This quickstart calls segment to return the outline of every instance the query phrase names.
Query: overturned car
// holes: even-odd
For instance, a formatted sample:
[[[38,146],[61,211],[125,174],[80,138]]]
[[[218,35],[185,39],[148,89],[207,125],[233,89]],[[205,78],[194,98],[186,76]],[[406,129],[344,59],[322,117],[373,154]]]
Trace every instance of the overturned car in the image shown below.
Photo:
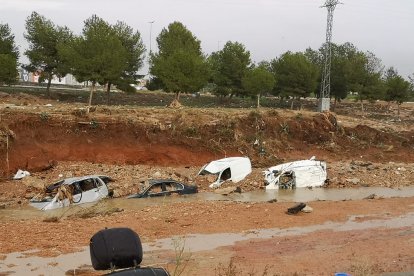
[[[107,197],[110,193],[107,184],[113,180],[109,176],[93,175],[89,175],[87,176],[67,178],[47,186],[42,193],[38,194],[30,200],[30,205],[41,210],[49,210],[67,206],[97,201]]]
[[[210,184],[209,188],[217,188],[221,186],[224,181],[231,181],[235,183],[240,181],[244,179],[248,175],[252,172],[251,163],[250,159],[246,157],[231,157],[213,161],[203,166],[197,175],[215,175],[216,177],[214,182]]]
[[[315,160],[315,156],[310,159],[291,162],[286,163],[271,167],[264,172],[264,184],[266,190],[279,189],[301,188],[310,187],[320,187],[327,183],[327,169],[326,162]]]

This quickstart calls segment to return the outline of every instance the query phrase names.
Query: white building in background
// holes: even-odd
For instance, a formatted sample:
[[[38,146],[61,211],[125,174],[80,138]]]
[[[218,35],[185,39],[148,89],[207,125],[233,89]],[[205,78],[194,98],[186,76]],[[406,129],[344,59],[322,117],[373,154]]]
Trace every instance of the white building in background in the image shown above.
[[[38,82],[40,74],[39,72],[29,72],[26,70],[22,68],[20,68],[19,73],[19,80],[23,82],[39,83]],[[73,75],[69,74],[68,73],[65,77],[61,78],[60,79],[55,76],[53,78],[51,82],[52,84],[71,85],[75,85],[84,86],[84,83],[79,83]],[[43,82],[46,83],[46,82],[47,81]]]

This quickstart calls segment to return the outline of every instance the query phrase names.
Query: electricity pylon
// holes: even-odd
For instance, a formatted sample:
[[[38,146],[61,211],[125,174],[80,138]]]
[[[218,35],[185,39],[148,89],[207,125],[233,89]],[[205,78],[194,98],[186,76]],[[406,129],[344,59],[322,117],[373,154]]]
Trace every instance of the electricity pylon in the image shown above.
[[[320,98],[318,109],[321,112],[330,110],[330,95],[331,89],[330,91],[331,63],[331,42],[332,38],[333,18],[334,11],[337,5],[342,3],[337,0],[326,0],[325,5],[321,7],[326,7],[328,11],[327,20],[326,39],[326,43],[324,49],[325,50],[324,57],[324,68],[322,78]]]

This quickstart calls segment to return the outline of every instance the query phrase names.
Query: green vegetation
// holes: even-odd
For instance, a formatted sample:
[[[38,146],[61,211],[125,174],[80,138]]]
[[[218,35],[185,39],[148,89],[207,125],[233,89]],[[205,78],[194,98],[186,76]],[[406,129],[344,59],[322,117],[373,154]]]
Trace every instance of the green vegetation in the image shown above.
[[[244,46],[240,43],[230,41],[225,44],[224,48],[220,51],[212,53],[208,60],[212,71],[211,74],[211,82],[215,85],[215,89],[213,92],[218,96],[230,96],[231,99],[235,95],[245,95],[242,84],[242,80],[251,65],[250,52],[246,50]]]
[[[4,84],[8,85],[16,83],[18,74],[17,67],[18,63],[19,53],[18,49],[15,44],[14,36],[11,32],[10,27],[6,24],[0,24],[0,84]]]
[[[317,80],[319,73],[318,68],[314,63],[313,65],[304,53],[296,53],[286,52],[278,58],[273,60],[270,65],[271,69],[275,76],[276,82],[274,93],[282,98],[291,97],[299,99],[309,97],[310,95],[315,89],[317,85]]]
[[[256,68],[250,69],[245,75],[242,80],[242,84],[245,90],[257,97],[257,108],[261,107],[260,106],[260,97],[264,94],[271,91],[275,84],[275,80],[271,72],[267,71],[264,67],[257,67]]]
[[[396,102],[398,107],[398,116],[400,116],[400,105],[404,102],[408,100],[411,92],[410,82],[406,81],[403,77],[401,77],[395,69],[391,67],[387,70],[385,80],[386,89],[385,94],[385,100],[389,102]]]
[[[49,95],[51,81],[53,76],[64,77],[69,71],[68,64],[63,61],[58,49],[58,45],[62,44],[64,45],[71,42],[73,38],[72,32],[66,27],[57,26],[51,21],[35,12],[34,12],[26,19],[26,34],[24,35],[29,44],[29,49],[25,51],[25,55],[29,58],[30,63],[24,67],[31,72],[40,72],[39,82],[47,79],[47,86],[46,90]]]
[[[161,83],[162,88],[167,92],[175,92],[175,100],[179,101],[180,93],[192,93],[197,91],[203,87],[207,82],[208,76],[208,67],[204,56],[201,50],[200,42],[181,22],[173,22],[168,27],[163,29],[157,38],[158,50],[155,54],[151,53],[151,66],[150,71]]]

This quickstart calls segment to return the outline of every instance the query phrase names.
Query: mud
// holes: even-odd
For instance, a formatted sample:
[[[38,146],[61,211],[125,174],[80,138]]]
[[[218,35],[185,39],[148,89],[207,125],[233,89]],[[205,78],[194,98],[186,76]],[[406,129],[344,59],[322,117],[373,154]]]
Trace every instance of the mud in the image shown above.
[[[49,267],[55,267],[51,275],[73,274],[73,268],[87,275],[101,275],[92,271],[84,255],[68,267],[61,263],[38,258],[54,258],[82,254],[92,234],[106,227],[129,227],[136,231],[148,246],[147,263],[174,269],[175,253],[165,246],[174,236],[187,236],[194,251],[184,275],[224,275],[230,269],[238,275],[329,275],[341,271],[357,275],[379,275],[385,272],[414,271],[413,226],[414,198],[411,193],[414,180],[414,104],[403,104],[400,118],[383,103],[367,104],[364,113],[356,103],[346,102],[337,107],[335,114],[319,114],[311,112],[312,104],[305,103],[306,110],[235,108],[203,108],[201,103],[210,102],[209,98],[196,99],[192,103],[197,107],[174,109],[160,107],[160,94],[144,94],[142,99],[120,95],[114,103],[158,103],[158,107],[118,106],[96,106],[89,116],[85,115],[84,104],[77,103],[80,94],[54,95],[54,100],[29,95],[0,93],[0,190],[0,273],[5,275],[18,271],[48,275]],[[28,200],[46,185],[60,178],[93,173],[109,175],[116,180],[112,185],[117,199],[104,201],[98,211],[91,215],[87,205],[81,207],[90,215],[82,216],[77,208],[59,210],[55,213],[40,213],[27,206]],[[327,161],[330,183],[325,190],[290,191],[263,193],[262,170],[282,162],[305,159],[312,157]],[[252,174],[238,184],[244,193],[221,198],[211,194],[206,180],[195,176],[201,165],[213,159],[236,155],[250,157],[254,166]],[[171,178],[199,185],[200,194],[188,201],[186,197],[152,201],[128,205],[122,197],[138,191],[142,181],[150,178]],[[284,212],[293,205],[292,201],[305,201],[314,209],[313,213],[290,216]],[[29,170],[32,175],[20,181],[8,180],[18,168]],[[198,251],[196,245],[210,244],[210,240],[219,241],[214,248]],[[125,209],[120,212],[105,212],[112,208]],[[24,251],[22,262],[14,261]],[[9,146],[3,137],[9,136]]]

